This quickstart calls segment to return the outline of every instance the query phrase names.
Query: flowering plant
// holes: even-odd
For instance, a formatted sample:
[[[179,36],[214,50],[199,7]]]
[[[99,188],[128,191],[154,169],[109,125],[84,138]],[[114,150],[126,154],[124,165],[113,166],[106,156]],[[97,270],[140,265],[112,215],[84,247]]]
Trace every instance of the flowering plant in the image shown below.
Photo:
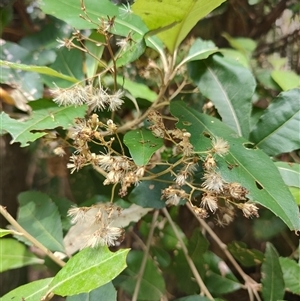
[[[26,237],[26,242],[39,248],[62,268],[54,277],[20,287],[4,296],[3,301],[22,296],[26,300],[50,300],[55,294],[68,297],[79,294],[78,299],[110,293],[116,301],[115,286],[122,296],[131,296],[132,300],[167,300],[167,293],[191,296],[200,292],[201,297],[188,300],[211,300],[238,290],[247,290],[250,300],[268,300],[270,284],[276,279],[265,272],[273,266],[272,275],[278,270],[280,275],[274,294],[279,300],[289,287],[282,269],[286,264],[295,265],[280,261],[275,248],[268,242],[265,252],[252,251],[240,243],[231,243],[227,248],[213,229],[217,226],[223,227],[235,224],[243,218],[242,224],[252,225],[266,209],[277,221],[297,234],[300,229],[299,210],[286,179],[274,162],[274,157],[283,152],[275,128],[281,126],[287,135],[295,135],[294,130],[284,126],[284,118],[271,118],[274,111],[272,106],[289,99],[293,108],[287,109],[291,121],[298,106],[297,99],[300,93],[297,88],[281,93],[254,126],[249,126],[256,81],[249,66],[245,66],[209,41],[194,38],[187,43],[181,43],[197,22],[222,4],[224,0],[202,1],[179,1],[179,9],[173,5],[169,15],[160,16],[158,11],[165,11],[171,1],[152,1],[138,0],[132,5],[115,5],[108,1],[82,0],[77,6],[70,0],[55,4],[49,0],[45,0],[41,10],[63,20],[75,28],[69,35],[58,39],[57,60],[51,67],[20,64],[15,62],[1,61],[2,66],[48,75],[40,80],[47,86],[50,100],[36,98],[29,103],[31,114],[23,123],[2,112],[0,126],[24,147],[33,142],[41,152],[45,149],[61,161],[74,181],[72,198],[75,202],[51,199],[45,194],[37,192],[26,192],[19,195],[20,209],[16,222],[2,206],[1,212],[14,228],[4,233]],[[242,279],[242,284],[224,261],[208,249],[209,238],[219,246],[234,270]],[[238,264],[249,266],[261,265],[262,281],[254,280]],[[60,55],[70,57],[74,54],[75,60],[64,70],[59,63]],[[202,231],[178,220],[182,209],[187,215],[186,219],[201,226]],[[299,141],[291,138],[287,151],[299,149]],[[262,132],[259,125],[266,121],[270,131]],[[28,217],[42,216],[37,223],[31,224]],[[87,186],[77,194],[76,186],[84,182]],[[177,287],[165,281],[168,277],[178,282]],[[182,279],[182,270],[188,274],[189,284]],[[48,214],[52,214],[52,221],[45,222]],[[64,226],[60,214],[68,221]],[[213,285],[217,280],[224,288]],[[39,262],[34,255],[32,262]],[[67,209],[61,209],[61,201]]]

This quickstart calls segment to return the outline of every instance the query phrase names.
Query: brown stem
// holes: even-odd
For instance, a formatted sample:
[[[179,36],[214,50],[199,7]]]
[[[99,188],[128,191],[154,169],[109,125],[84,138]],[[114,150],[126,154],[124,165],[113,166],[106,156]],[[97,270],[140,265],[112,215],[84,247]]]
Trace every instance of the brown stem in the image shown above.
[[[32,236],[22,227],[19,224],[7,211],[6,208],[0,205],[0,212],[3,216],[18,232],[22,233],[22,237],[23,236],[35,246],[41,250],[50,258],[61,267],[65,266],[65,262],[60,259],[53,254],[53,253],[37,240]]]
[[[157,219],[159,212],[160,211],[156,210],[153,215],[150,230],[148,236],[146,245],[146,249],[144,251],[144,255],[141,264],[140,269],[137,276],[137,281],[135,287],[134,293],[132,299],[132,301],[137,301],[141,283],[145,269],[148,257],[150,247],[152,240],[155,227]]]
[[[208,290],[201,277],[199,274],[197,269],[194,263],[190,257],[188,253],[188,250],[185,245],[173,221],[166,208],[163,208],[162,211],[166,217],[173,230],[175,235],[177,238],[184,253],[186,259],[195,278],[200,288],[201,292],[202,293],[207,296],[208,300],[214,300],[214,299]]]
[[[223,243],[219,237],[216,234],[209,226],[204,220],[197,216],[192,207],[190,203],[187,203],[187,205],[188,209],[192,212],[197,219],[201,225],[222,250],[225,255],[243,279],[245,283],[245,288],[248,289],[249,294],[251,299],[251,295],[254,294],[257,299],[257,300],[262,301],[261,300],[257,292],[260,288],[260,284],[259,284],[255,281],[243,271],[237,262],[228,250],[227,245]]]

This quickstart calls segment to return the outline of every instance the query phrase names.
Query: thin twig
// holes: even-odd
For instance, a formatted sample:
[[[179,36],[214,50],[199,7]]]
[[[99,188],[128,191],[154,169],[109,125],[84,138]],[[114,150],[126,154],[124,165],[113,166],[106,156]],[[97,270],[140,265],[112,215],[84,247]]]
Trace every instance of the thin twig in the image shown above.
[[[189,209],[195,216],[201,225],[207,232],[211,237],[214,240],[224,253],[225,255],[243,279],[245,283],[244,287],[248,290],[250,297],[251,301],[252,299],[251,294],[253,293],[257,299],[259,301],[261,301],[260,297],[257,292],[260,288],[260,284],[258,283],[245,273],[237,262],[228,250],[226,244],[222,242],[218,236],[216,234],[209,226],[205,221],[196,215],[190,203],[187,203],[187,206]]]
[[[214,299],[207,288],[198,272],[196,267],[194,263],[190,257],[188,253],[188,251],[173,221],[166,208],[163,208],[162,211],[166,217],[172,228],[179,242],[184,253],[186,259],[195,278],[200,288],[202,294],[206,295],[209,300],[214,300]]]
[[[156,210],[153,215],[152,221],[150,229],[148,236],[146,245],[146,249],[144,250],[144,254],[139,272],[138,273],[137,280],[134,292],[132,299],[132,301],[137,301],[141,283],[146,265],[148,257],[150,247],[154,232],[155,226],[159,212],[160,211]]]
[[[32,236],[22,227],[19,224],[7,211],[6,208],[0,205],[0,212],[3,216],[18,232],[22,233],[22,236],[26,238],[28,240],[35,246],[41,250],[56,263],[61,267],[65,266],[65,262],[60,259],[53,254],[53,253],[37,240]]]

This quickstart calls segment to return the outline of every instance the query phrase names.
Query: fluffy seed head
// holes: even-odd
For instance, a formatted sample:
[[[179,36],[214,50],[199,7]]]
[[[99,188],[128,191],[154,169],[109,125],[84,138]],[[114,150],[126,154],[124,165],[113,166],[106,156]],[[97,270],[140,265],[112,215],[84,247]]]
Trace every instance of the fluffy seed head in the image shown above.
[[[201,205],[202,207],[207,208],[212,212],[214,213],[218,208],[217,197],[214,195],[216,194],[206,193],[202,196],[201,203]]]
[[[223,191],[223,187],[225,183],[223,179],[220,174],[214,171],[212,171],[204,174],[203,179],[205,179],[206,180],[202,183],[202,187],[203,187],[208,190],[219,193]]]
[[[214,137],[212,140],[212,151],[220,156],[226,155],[228,152],[230,147],[228,142],[226,141],[222,138],[218,137]]]

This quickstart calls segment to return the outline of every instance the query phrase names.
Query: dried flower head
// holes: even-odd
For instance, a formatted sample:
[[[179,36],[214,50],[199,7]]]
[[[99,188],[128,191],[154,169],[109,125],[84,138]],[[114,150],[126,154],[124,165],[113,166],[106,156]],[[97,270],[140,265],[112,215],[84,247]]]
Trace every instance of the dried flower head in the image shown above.
[[[104,89],[100,83],[98,88],[95,88],[91,86],[90,86],[86,89],[89,90],[89,96],[87,102],[87,103],[91,108],[91,110],[99,110],[101,111],[105,109],[106,107],[109,96],[106,89]]]
[[[71,174],[75,172],[73,171],[78,171],[80,169],[84,166],[86,165],[87,161],[85,156],[81,155],[75,155],[73,154],[70,158],[71,163],[69,163],[67,164],[67,168],[71,169]]]
[[[155,137],[164,138],[165,134],[165,129],[160,127],[159,125],[151,125],[149,128]]]
[[[71,105],[78,106],[82,105],[87,101],[88,97],[87,92],[86,94],[86,89],[80,85],[76,85],[66,89],[57,87],[57,85],[55,88],[51,89],[51,93],[55,96],[54,97],[53,101],[55,102],[60,106],[69,106]]]
[[[114,161],[112,156],[108,155],[97,155],[98,163],[98,164],[103,170],[107,171],[111,170],[112,167],[111,167]]]
[[[182,186],[185,185],[186,181],[188,175],[187,172],[180,172],[180,173],[176,175],[175,181],[178,186]]]
[[[118,110],[123,103],[122,97],[124,96],[124,91],[120,90],[119,90],[114,94],[110,95],[107,100],[108,106],[109,106],[109,110],[114,111]]]
[[[144,176],[146,168],[144,167],[146,166],[141,166],[137,168],[135,172],[135,174],[138,178],[142,178]]]
[[[112,121],[114,120],[109,119],[107,122],[108,131],[112,134],[116,133],[117,129],[117,125]]]
[[[163,120],[161,114],[157,111],[152,110],[152,111],[149,112],[148,117],[148,121],[154,124],[163,124]]]
[[[65,47],[69,50],[71,49],[74,44],[73,44],[72,40],[65,38],[63,40],[58,38],[58,39],[55,40],[58,42],[57,48],[59,48],[57,49],[64,47]]]
[[[124,175],[121,171],[112,170],[107,173],[105,181],[102,183],[105,185],[114,184],[119,183]]]
[[[179,129],[174,129],[172,130],[168,130],[167,132],[175,138],[178,139],[182,139],[183,137],[183,131]]]
[[[102,227],[94,232],[91,236],[90,234],[86,239],[86,242],[84,246],[84,247],[88,247],[95,248],[99,246],[115,246],[118,241],[119,241],[121,237],[122,239],[124,234],[124,230],[120,228],[116,227],[106,226],[107,227]]]
[[[222,223],[225,225],[229,225],[233,220],[234,215],[228,213],[224,213],[222,217]]]
[[[170,194],[167,196],[166,205],[170,205],[177,206],[179,204],[180,200],[181,200],[179,195],[176,193],[172,193],[174,194]]]
[[[205,179],[201,186],[208,190],[219,193],[223,191],[223,188],[225,183],[223,179],[220,174],[214,171],[212,171],[204,174],[203,179]]]
[[[239,183],[233,182],[234,183],[230,183],[225,187],[227,188],[229,193],[234,199],[241,200],[246,200],[245,196],[248,192],[248,190],[240,185]]]
[[[200,218],[204,219],[208,217],[208,213],[207,210],[193,205],[192,204],[192,208],[196,216],[198,216]]]
[[[168,187],[162,191],[162,197],[166,198],[166,204],[168,205],[172,205],[177,206],[179,203],[181,199],[187,199],[187,195],[185,191],[180,189],[177,189],[171,186]]]
[[[193,145],[189,142],[191,135],[189,132],[185,132],[184,131],[182,140],[179,144],[179,145],[182,150],[183,155],[189,157],[187,156],[191,156],[193,153],[193,149],[194,151]]]
[[[53,150],[54,154],[59,156],[62,157],[65,155],[66,155],[66,153],[63,147],[59,146],[60,147],[57,147]]]
[[[163,119],[160,113],[156,111],[152,110],[154,111],[150,111],[148,115],[148,121],[152,123],[153,125],[152,124],[149,128],[152,132],[154,136],[162,138],[164,138],[166,130],[163,121]]]
[[[218,154],[220,156],[226,155],[228,152],[230,147],[228,142],[226,141],[222,138],[218,137],[214,137],[212,140],[212,152]]]
[[[191,175],[192,175],[197,171],[198,167],[198,158],[193,158],[193,162],[188,163],[188,164],[186,168],[186,172],[190,174]]]
[[[238,204],[238,208],[240,208],[243,212],[244,216],[248,218],[252,218],[253,216],[257,217],[259,216],[258,211],[258,207],[254,204],[250,202],[247,202],[243,204]]]
[[[215,194],[209,193],[204,193],[201,200],[201,206],[205,208],[207,208],[212,212],[214,213],[218,208],[218,200]]]
[[[203,168],[208,171],[213,170],[216,168],[216,162],[212,155],[210,154],[208,154],[204,162],[203,163]]]
[[[74,224],[78,222],[84,222],[86,215],[86,213],[92,208],[88,207],[72,207],[72,208],[68,210],[67,216],[71,217],[71,223]]]
[[[81,222],[87,223],[94,230],[93,234],[86,236],[84,247],[92,247],[92,248],[105,245],[110,246],[116,245],[116,243],[122,241],[124,234],[124,230],[118,227],[113,226],[114,221],[120,216],[121,212],[121,208],[111,203],[101,203],[88,207],[81,207],[77,208],[75,207],[71,208],[68,212],[68,216],[72,218],[72,223]]]

